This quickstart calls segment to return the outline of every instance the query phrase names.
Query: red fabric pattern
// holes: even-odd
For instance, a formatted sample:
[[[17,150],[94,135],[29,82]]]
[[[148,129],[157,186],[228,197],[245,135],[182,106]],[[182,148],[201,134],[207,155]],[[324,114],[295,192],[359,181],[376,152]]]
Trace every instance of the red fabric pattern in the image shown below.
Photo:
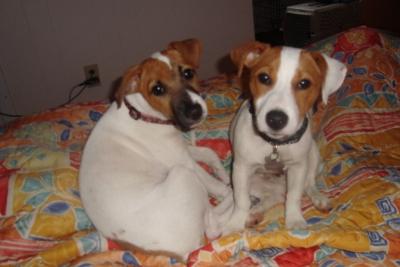
[[[294,267],[307,266],[311,264],[314,260],[314,253],[320,248],[316,247],[312,247],[310,248],[300,248],[294,249],[284,254],[275,257],[275,261],[277,262],[280,267]]]
[[[355,54],[367,48],[371,47],[375,45],[382,46],[382,42],[378,32],[368,28],[364,27],[360,27],[355,29],[350,30],[342,34],[338,37],[334,47],[333,54],[339,51],[344,52],[346,56],[342,59],[346,59],[350,54]]]

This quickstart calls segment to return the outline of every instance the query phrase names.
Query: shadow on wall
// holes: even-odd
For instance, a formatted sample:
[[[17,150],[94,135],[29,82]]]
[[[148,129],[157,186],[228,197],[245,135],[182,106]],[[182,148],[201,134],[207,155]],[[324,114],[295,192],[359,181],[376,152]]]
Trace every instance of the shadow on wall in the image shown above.
[[[108,98],[109,101],[111,102],[115,100],[115,94],[116,92],[119,88],[122,82],[122,76],[120,76],[120,77],[111,82]]]

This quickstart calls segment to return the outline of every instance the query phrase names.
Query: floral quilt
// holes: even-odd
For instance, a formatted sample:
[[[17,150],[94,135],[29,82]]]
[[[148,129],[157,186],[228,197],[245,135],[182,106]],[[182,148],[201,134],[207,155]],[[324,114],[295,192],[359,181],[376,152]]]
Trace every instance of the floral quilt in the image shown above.
[[[328,106],[320,104],[313,118],[313,130],[325,164],[317,179],[319,188],[332,200],[334,209],[326,213],[317,211],[305,196],[302,202],[302,208],[309,227],[304,230],[288,230],[284,227],[283,202],[273,206],[265,213],[262,222],[255,227],[221,237],[192,252],[188,261],[187,266],[400,266],[400,260],[400,64],[400,39],[376,30],[364,27],[358,27],[339,34],[307,48],[322,51],[346,63],[349,72],[341,89],[329,99]],[[182,264],[169,257],[123,251],[117,245],[101,236],[94,228],[81,205],[77,177],[82,149],[89,134],[108,106],[104,101],[65,106],[16,120],[0,128],[0,266],[7,266],[164,266],[182,266]],[[203,81],[202,86],[207,94],[206,99],[210,113],[206,122],[191,135],[186,135],[188,142],[194,135],[197,145],[210,147],[216,151],[228,172],[231,165],[231,148],[228,139],[228,126],[242,100],[239,83],[233,77],[222,75]]]

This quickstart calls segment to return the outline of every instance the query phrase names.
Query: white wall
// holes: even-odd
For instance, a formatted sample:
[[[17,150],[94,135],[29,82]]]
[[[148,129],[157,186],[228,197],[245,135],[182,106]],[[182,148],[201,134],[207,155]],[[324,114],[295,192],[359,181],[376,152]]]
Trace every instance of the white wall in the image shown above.
[[[207,78],[218,73],[216,65],[219,59],[226,55],[232,47],[240,43],[254,38],[251,0],[92,0],[0,0],[0,111],[12,113],[28,114],[56,106],[66,101],[71,87],[84,79],[83,66],[95,63],[99,65],[102,86],[87,89],[77,101],[95,100],[107,98],[112,82],[118,78],[128,66],[138,63],[153,52],[165,47],[169,41],[195,37],[203,40],[204,52],[199,73],[202,78]]]

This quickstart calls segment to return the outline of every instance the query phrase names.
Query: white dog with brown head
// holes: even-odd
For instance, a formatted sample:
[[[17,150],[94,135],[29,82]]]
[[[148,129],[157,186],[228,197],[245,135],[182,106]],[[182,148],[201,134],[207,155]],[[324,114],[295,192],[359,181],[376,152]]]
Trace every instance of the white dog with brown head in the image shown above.
[[[199,61],[201,46],[198,40],[190,39],[178,42],[172,42],[165,50],[154,54],[140,64],[127,70],[113,102],[93,130],[84,149],[79,177],[81,197],[85,210],[95,226],[105,237],[148,251],[166,252],[184,260],[187,254],[203,244],[205,232],[208,238],[214,238],[221,234],[223,221],[228,219],[233,205],[231,190],[228,186],[229,178],[215,153],[206,148],[188,146],[180,131],[188,131],[204,120],[207,114],[206,104],[198,92],[199,87],[196,71]],[[200,167],[196,161],[202,161],[214,167],[222,182],[211,176]],[[210,205],[208,197],[209,193],[224,199],[217,208]]]
[[[319,209],[325,210],[330,208],[329,199],[319,192],[315,184],[315,180],[320,160],[319,151],[312,137],[309,120],[307,115],[321,95],[323,103],[327,103],[328,96],[340,88],[347,71],[344,64],[323,54],[290,47],[274,47],[258,42],[249,42],[231,51],[231,58],[238,68],[240,76],[244,67],[249,69],[249,86],[251,98],[243,103],[231,127],[231,134],[234,158],[232,179],[234,192],[235,206],[233,214],[224,231],[226,233],[231,231],[243,229],[247,221],[252,220],[249,214],[250,206],[251,178],[259,167],[278,161],[284,165],[287,178],[285,212],[285,223],[288,228],[302,228],[307,225],[301,211],[301,198],[304,192],[310,197],[314,205]]]

